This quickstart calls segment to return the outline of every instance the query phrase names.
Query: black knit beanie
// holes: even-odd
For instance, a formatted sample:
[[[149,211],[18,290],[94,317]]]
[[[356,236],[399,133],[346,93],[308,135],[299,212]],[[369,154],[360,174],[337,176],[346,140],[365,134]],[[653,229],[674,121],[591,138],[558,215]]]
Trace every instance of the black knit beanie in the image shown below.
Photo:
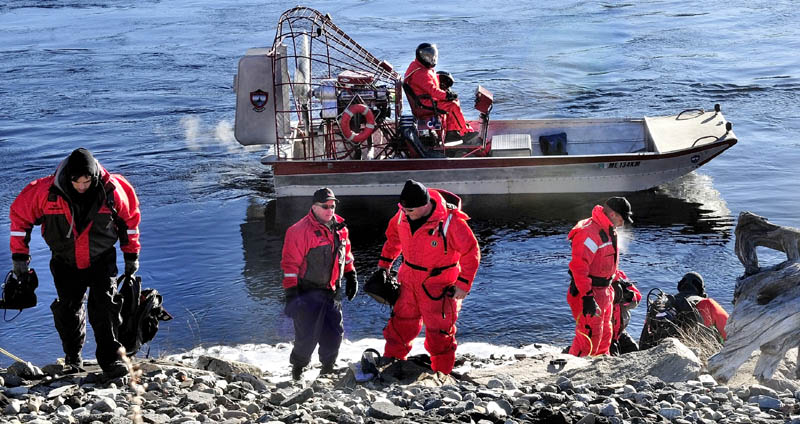
[[[410,209],[424,206],[429,203],[430,199],[427,188],[421,183],[411,180],[407,180],[400,196],[400,202],[403,207]]]

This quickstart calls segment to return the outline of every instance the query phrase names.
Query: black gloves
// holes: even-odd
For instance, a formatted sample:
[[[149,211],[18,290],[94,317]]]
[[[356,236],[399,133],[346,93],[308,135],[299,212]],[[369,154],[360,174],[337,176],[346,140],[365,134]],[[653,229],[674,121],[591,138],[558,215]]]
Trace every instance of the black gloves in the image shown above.
[[[446,101],[452,101],[458,98],[458,94],[453,91],[449,89],[448,89],[446,93]]]
[[[599,307],[592,295],[582,296],[583,307],[582,308],[582,314],[585,316],[600,316],[598,311]]]
[[[356,294],[358,290],[358,286],[357,275],[355,271],[354,271],[344,273],[344,278],[346,282],[346,287],[345,291],[347,299],[350,301],[352,301]]]
[[[365,287],[369,286],[380,287],[384,286],[388,277],[388,271],[384,268],[379,267],[370,277]]]
[[[296,286],[294,287],[286,288],[285,291],[285,304],[287,305],[298,296],[298,290]]]
[[[137,259],[126,259],[125,262],[125,274],[131,276],[135,274],[139,267],[139,263]]]
[[[17,278],[17,279],[21,280],[26,277],[29,271],[29,267],[28,264],[29,260],[12,260],[13,264],[13,272]]]

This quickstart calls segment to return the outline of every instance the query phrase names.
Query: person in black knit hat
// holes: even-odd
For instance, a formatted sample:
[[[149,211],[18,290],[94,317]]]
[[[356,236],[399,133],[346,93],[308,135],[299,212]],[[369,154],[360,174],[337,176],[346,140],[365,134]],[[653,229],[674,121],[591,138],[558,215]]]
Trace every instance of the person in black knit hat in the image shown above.
[[[59,334],[64,352],[65,372],[80,372],[83,362],[81,353],[86,337],[86,310],[84,302],[88,288],[88,316],[96,341],[96,359],[108,378],[122,377],[129,372],[120,355],[122,344],[116,339],[121,321],[121,302],[116,295],[117,259],[115,244],[118,239],[124,258],[126,274],[132,275],[138,270],[140,213],[138,199],[131,184],[119,174],[112,174],[105,170],[87,149],[78,148],[60,163],[53,175],[38,179],[27,185],[12,203],[10,211],[13,272],[19,277],[29,273],[29,244],[33,226],[41,224],[43,237],[51,250],[50,267],[58,297],[51,305],[56,328]]]
[[[387,239],[382,249],[377,268],[372,278],[386,278],[395,259],[402,253],[403,261],[399,268],[397,278],[400,283],[400,293],[383,333],[386,341],[384,357],[405,360],[411,348],[413,340],[425,325],[425,348],[430,353],[432,370],[449,375],[454,365],[456,346],[456,323],[462,303],[470,291],[480,263],[480,252],[477,240],[467,223],[468,217],[461,209],[461,200],[453,194],[441,189],[428,189],[423,184],[413,180],[407,180],[400,195],[399,210],[389,222],[386,232]]]

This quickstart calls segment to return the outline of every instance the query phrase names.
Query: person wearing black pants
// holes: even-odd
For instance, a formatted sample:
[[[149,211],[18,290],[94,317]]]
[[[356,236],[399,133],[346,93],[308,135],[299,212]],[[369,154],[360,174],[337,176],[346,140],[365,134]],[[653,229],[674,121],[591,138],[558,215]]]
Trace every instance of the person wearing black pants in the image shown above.
[[[76,269],[53,258],[50,265],[58,297],[51,305],[55,326],[59,334],[65,354],[65,364],[75,364],[80,361],[81,353],[86,337],[86,321],[87,309],[84,305],[88,288],[88,317],[92,327],[97,347],[96,357],[99,364],[111,364],[118,360],[118,350],[122,346],[117,339],[119,327],[121,323],[121,300],[116,294],[116,277],[117,271],[115,249],[111,249],[104,257],[84,270]]]
[[[284,312],[293,319],[295,330],[295,344],[290,357],[293,380],[299,380],[305,367],[309,364],[313,350],[319,345],[319,358],[322,364],[321,374],[331,374],[334,370],[334,366],[343,337],[343,323],[341,299],[342,279],[346,282],[345,293],[349,301],[353,299],[358,289],[357,277],[347,228],[342,217],[334,213],[339,201],[328,187],[315,191],[309,213],[286,231],[282,255],[281,267],[284,273],[283,284],[286,302]]]
[[[120,323],[121,300],[117,300],[115,279],[117,271],[115,245],[118,239],[124,258],[126,275],[132,275],[138,270],[140,212],[138,199],[132,186],[122,175],[108,173],[87,149],[78,148],[59,164],[54,174],[33,181],[24,188],[11,205],[10,212],[11,227],[10,242],[14,274],[19,278],[27,278],[30,263],[29,244],[34,226],[41,225],[43,238],[50,248],[52,255],[50,266],[58,297],[51,306],[56,328],[62,341],[65,357],[65,372],[81,371],[83,363],[81,353],[86,335],[86,309],[83,305],[88,287],[88,317],[94,331],[97,344],[96,359],[108,378],[122,377],[129,372],[120,355],[121,344],[116,340]]]

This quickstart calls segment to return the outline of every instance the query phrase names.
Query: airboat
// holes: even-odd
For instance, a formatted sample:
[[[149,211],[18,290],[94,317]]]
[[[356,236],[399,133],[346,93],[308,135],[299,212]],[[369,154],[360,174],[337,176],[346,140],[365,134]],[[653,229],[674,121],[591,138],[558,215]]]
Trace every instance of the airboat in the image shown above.
[[[717,104],[711,110],[689,109],[672,116],[632,118],[490,120],[494,97],[487,88],[477,86],[474,105],[480,118],[469,123],[481,135],[464,144],[463,140],[446,141],[442,133],[442,116],[419,112],[417,93],[412,93],[390,63],[374,56],[333,23],[332,18],[308,7],[296,7],[281,14],[272,47],[249,49],[240,60],[234,82],[236,97],[235,138],[243,145],[267,145],[267,151],[261,162],[272,167],[276,197],[306,197],[321,186],[329,186],[340,196],[372,196],[398,194],[407,178],[463,195],[508,194],[625,193],[653,188],[693,171],[737,143],[737,139]],[[404,98],[411,109],[404,113]]]

